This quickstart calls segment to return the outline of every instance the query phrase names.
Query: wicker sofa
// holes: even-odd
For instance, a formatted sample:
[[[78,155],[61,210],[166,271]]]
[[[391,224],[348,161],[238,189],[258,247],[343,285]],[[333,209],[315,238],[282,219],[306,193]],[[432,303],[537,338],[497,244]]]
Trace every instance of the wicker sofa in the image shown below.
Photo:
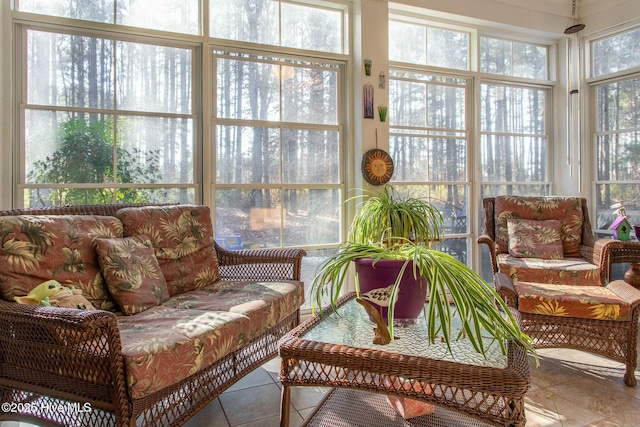
[[[192,205],[130,206],[112,204],[1,211],[0,216],[0,355],[0,390],[4,405],[0,418],[69,426],[179,426],[250,371],[276,355],[278,338],[299,323],[299,308],[304,301],[303,284],[299,281],[303,249],[288,249],[225,251],[214,242],[209,207]],[[92,311],[18,304],[11,297],[24,295],[38,283],[52,278],[79,289],[97,309]],[[131,256],[117,252],[128,265],[121,269],[129,278],[126,287],[107,268],[122,243],[138,240],[151,244],[151,254],[134,249]]]

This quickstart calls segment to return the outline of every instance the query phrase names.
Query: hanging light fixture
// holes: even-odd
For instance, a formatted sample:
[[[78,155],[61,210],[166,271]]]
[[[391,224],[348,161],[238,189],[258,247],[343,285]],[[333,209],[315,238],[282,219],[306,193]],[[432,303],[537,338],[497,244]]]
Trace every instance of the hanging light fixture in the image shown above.
[[[585,28],[585,25],[581,22],[579,18],[576,18],[576,6],[577,0],[572,0],[572,12],[570,20],[569,20],[567,28],[564,30],[564,34],[574,34],[579,32]]]

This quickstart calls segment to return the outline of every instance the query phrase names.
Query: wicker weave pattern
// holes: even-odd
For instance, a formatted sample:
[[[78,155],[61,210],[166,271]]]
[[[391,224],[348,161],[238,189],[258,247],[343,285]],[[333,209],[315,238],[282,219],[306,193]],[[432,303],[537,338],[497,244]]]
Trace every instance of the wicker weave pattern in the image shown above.
[[[335,389],[329,392],[302,426],[307,427],[370,427],[374,426],[397,427],[486,427],[490,425],[460,413],[437,407],[434,413],[405,420],[395,409],[390,406],[385,397],[379,394],[361,392],[348,389]]]
[[[629,321],[618,321],[578,318],[525,313],[521,313],[521,330],[533,339],[536,348],[568,348],[591,352],[626,364],[624,383],[632,387],[636,385],[636,379],[634,373],[637,362],[637,346],[638,324],[640,312],[640,292],[622,281],[615,281],[608,286],[632,306],[631,317]],[[496,289],[507,305],[517,309],[518,305],[518,295],[509,277],[500,273],[496,275]]]
[[[132,400],[127,392],[119,331],[116,317],[113,313],[102,311],[87,312],[20,305],[12,302],[0,301],[0,390],[3,402],[13,402],[20,411],[0,413],[0,419],[15,419],[29,421],[42,425],[87,426],[177,426],[182,424],[239,379],[277,354],[279,338],[299,323],[299,312],[295,312],[252,341],[203,370],[180,382],[142,399]],[[299,280],[303,250],[293,249],[253,250],[229,252],[216,245],[223,279],[244,280]],[[113,216],[121,207],[138,206],[130,205],[89,205],[0,211],[0,215],[102,215]],[[77,410],[85,403],[91,403],[91,411],[85,412]]]
[[[300,337],[309,329],[322,320],[323,316],[318,316],[300,325],[280,340],[280,355],[282,359],[280,378],[283,385],[283,396],[281,425],[288,425],[289,392],[288,385],[315,385],[350,388],[388,394],[402,395],[459,411],[492,424],[508,426],[525,426],[524,397],[530,385],[529,367],[525,352],[520,348],[510,345],[508,355],[508,367],[504,369],[476,366],[446,361],[336,344],[311,341]],[[413,384],[416,380],[429,385],[433,392],[429,394],[414,391]],[[351,294],[342,298],[338,304],[342,304],[355,295]],[[330,308],[324,314],[330,314]]]

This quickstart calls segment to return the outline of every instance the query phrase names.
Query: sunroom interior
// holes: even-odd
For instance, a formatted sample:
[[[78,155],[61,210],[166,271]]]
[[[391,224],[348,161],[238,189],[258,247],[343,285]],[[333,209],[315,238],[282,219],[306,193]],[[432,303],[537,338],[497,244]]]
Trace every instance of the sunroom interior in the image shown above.
[[[591,220],[599,233],[607,235],[617,204],[624,204],[632,222],[638,219],[637,107],[640,6],[634,1],[554,0],[533,3],[517,0],[444,2],[366,1],[268,2],[270,8],[243,15],[231,2],[187,2],[170,14],[172,2],[163,2],[155,14],[143,13],[144,7],[106,1],[95,7],[64,10],[62,3],[30,1],[2,2],[2,171],[0,175],[0,208],[126,200],[201,203],[212,205],[217,239],[228,248],[300,246],[309,251],[304,271],[308,282],[317,263],[340,242],[354,206],[343,202],[360,189],[377,190],[362,177],[362,155],[375,147],[389,152],[395,166],[389,183],[440,205],[446,222],[445,250],[487,275],[475,239],[481,232],[481,199],[501,194],[540,195],[577,195],[588,198]],[[80,125],[79,116],[86,124],[107,117],[98,131],[111,151],[121,141],[123,147],[100,166],[79,171],[69,166],[74,140],[62,145],[53,134]],[[75,58],[64,54],[64,46],[85,49]],[[564,31],[578,22],[586,27],[574,33]],[[244,19],[257,19],[256,27],[242,25]],[[265,91],[253,82],[258,76],[268,87]],[[377,107],[389,110],[383,122]]]
[[[446,224],[442,248],[492,281],[488,258],[475,243],[482,230],[482,198],[506,194],[576,196],[587,198],[592,228],[603,237],[623,206],[631,223],[640,223],[640,3],[636,0],[278,0],[86,1],[4,0],[0,12],[0,209],[54,205],[129,202],[207,204],[211,209],[217,242],[228,249],[287,247],[304,247],[303,280],[310,284],[318,264],[340,244],[357,204],[352,195],[380,188],[368,182],[362,167],[363,154],[375,148],[387,151],[395,166],[387,182],[408,194],[428,198],[441,209]],[[211,415],[223,425],[249,425],[250,420],[232,422],[219,402]],[[626,404],[638,413],[638,393],[614,391],[631,397]],[[91,159],[83,154],[88,143],[105,156]],[[611,277],[621,278],[627,266],[621,263]],[[274,375],[255,380],[271,388]]]

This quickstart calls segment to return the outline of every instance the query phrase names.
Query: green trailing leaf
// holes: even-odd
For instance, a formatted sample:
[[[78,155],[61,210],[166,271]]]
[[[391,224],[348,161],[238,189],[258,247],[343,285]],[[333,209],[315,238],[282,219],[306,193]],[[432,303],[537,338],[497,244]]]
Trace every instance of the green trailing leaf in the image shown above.
[[[427,279],[429,302],[426,314],[428,326],[428,338],[431,343],[442,337],[450,352],[452,339],[468,339],[478,353],[486,354],[487,344],[482,337],[490,336],[498,342],[502,352],[506,353],[508,340],[522,345],[527,351],[536,355],[530,338],[520,330],[516,320],[494,289],[476,272],[450,255],[433,248],[431,244],[441,238],[443,219],[438,209],[425,200],[412,198],[401,199],[394,187],[386,186],[379,195],[371,197],[361,204],[349,229],[348,240],[339,247],[336,253],[321,264],[311,285],[312,307],[314,311],[326,303],[335,309],[337,300],[341,296],[344,282],[348,276],[353,261],[364,258],[370,258],[374,260],[406,260],[395,282],[388,317],[393,320],[393,303],[396,299],[400,280],[410,261],[414,261],[411,274]],[[462,333],[452,338],[452,318],[459,315],[462,325]],[[390,334],[393,338],[393,321],[389,320]],[[356,288],[359,294],[359,283],[356,276]],[[454,303],[455,311],[451,307],[450,300]]]

